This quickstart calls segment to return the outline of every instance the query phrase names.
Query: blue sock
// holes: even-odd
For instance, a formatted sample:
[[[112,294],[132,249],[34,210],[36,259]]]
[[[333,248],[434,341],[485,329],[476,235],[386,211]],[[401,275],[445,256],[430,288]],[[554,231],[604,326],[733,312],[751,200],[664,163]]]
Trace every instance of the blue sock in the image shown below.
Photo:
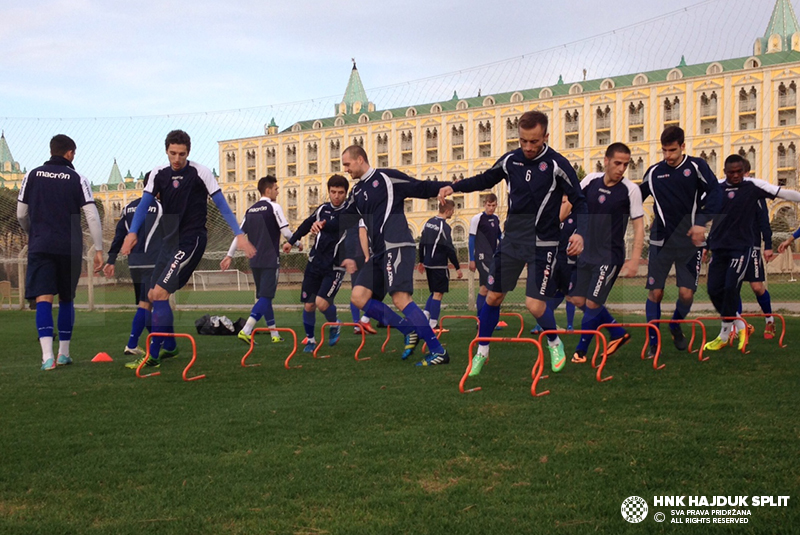
[[[430,353],[443,354],[444,350],[441,344],[433,332],[426,317],[421,309],[412,301],[404,308],[403,313],[405,317],[403,321],[407,322],[414,327],[417,333],[427,344]]]
[[[353,323],[359,323],[360,319],[360,311],[358,307],[352,303],[350,303],[350,309],[353,321]]]
[[[274,313],[272,307],[272,303],[271,299],[261,297],[254,305],[249,315],[258,321],[263,317],[269,326],[270,320],[272,320],[274,325]]]
[[[42,301],[43,302],[36,303],[36,324],[39,338],[46,337],[53,338],[54,324],[52,314],[52,303]]]
[[[59,301],[58,325],[59,341],[70,341],[73,328],[75,315],[74,312],[74,301],[65,302]]]
[[[561,292],[557,292],[555,296],[547,301],[547,306],[551,308],[554,312],[558,308],[563,301],[564,300],[564,296]]]
[[[763,313],[768,314],[772,313],[770,293],[766,290],[761,296],[757,296],[757,301],[762,310]]]
[[[499,320],[500,308],[499,306],[493,306],[485,304],[481,308],[479,314],[479,322],[480,320],[479,333],[479,337],[492,337],[495,328]],[[480,342],[479,345],[488,345],[488,342]]]
[[[174,337],[164,337],[162,348],[167,351],[174,351],[177,347],[177,339]],[[170,324],[164,332],[170,333],[174,333],[174,324]]]
[[[555,319],[553,310],[546,306],[544,313],[540,317],[536,318],[538,323],[542,328],[544,330],[557,330],[557,325]],[[559,336],[555,334],[548,334],[547,337],[549,341],[555,341]]]
[[[152,334],[169,332],[173,325],[173,314],[168,300],[153,301],[152,320]],[[158,358],[165,338],[158,336],[152,336],[149,351],[151,358]]]
[[[648,322],[655,319],[661,319],[661,304],[647,299],[646,302],[646,319]],[[648,334],[651,346],[658,346],[658,339],[656,334],[652,329],[648,329]]]
[[[476,300],[476,310],[479,315],[481,311],[486,302],[486,296],[484,295],[478,294]]]
[[[600,312],[598,316],[598,325],[609,323],[617,323],[614,317],[610,313],[605,306],[600,307]],[[608,329],[610,336],[610,340],[615,340],[623,337],[626,333],[625,329],[621,327],[609,327]]]
[[[335,305],[332,302],[327,309],[322,313],[325,317],[327,322],[338,322],[337,314],[337,310]]]
[[[567,325],[569,329],[572,329],[574,325],[575,308],[576,308],[574,304],[569,301],[567,301],[565,306],[566,310]]]
[[[303,324],[305,329],[305,333],[308,338],[314,338],[315,334],[315,311],[308,312],[310,311],[303,310],[302,317]]]
[[[672,319],[677,319],[681,320],[685,319],[690,312],[691,308],[691,303],[685,304],[679,298],[676,302],[676,307],[672,317]],[[676,328],[680,325],[678,324],[674,324]]]
[[[137,310],[132,321],[131,332],[127,346],[132,349],[138,346],[139,339],[145,327],[147,309],[141,308],[137,308]]]
[[[395,328],[405,335],[407,335],[414,331],[414,327],[403,322],[403,318],[382,302],[371,298],[364,309],[365,314],[369,317],[374,319],[381,323]]]
[[[430,294],[427,299],[424,309],[425,310],[430,312],[431,310],[431,304],[433,300],[433,294]]]
[[[152,311],[150,310],[145,309],[145,326],[149,333],[150,332],[152,331]]]
[[[587,306],[582,307],[583,315],[581,327],[582,330],[595,330],[602,322],[601,317],[602,311],[604,307],[596,308],[591,308]],[[578,344],[575,350],[587,351],[591,340],[594,336],[587,334],[582,335]]]
[[[426,309],[429,311],[431,319],[438,321],[440,316],[441,306],[441,300],[431,299],[430,302],[430,308]]]
[[[737,312],[739,314],[741,314],[743,310],[742,300],[740,295],[738,299]]]

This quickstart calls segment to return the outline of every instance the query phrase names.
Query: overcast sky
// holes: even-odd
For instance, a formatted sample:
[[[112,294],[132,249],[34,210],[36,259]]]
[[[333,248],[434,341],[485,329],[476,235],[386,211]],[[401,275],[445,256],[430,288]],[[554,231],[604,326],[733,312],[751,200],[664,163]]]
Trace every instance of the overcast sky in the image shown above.
[[[105,0],[0,0],[0,121],[17,159],[52,128],[48,126],[34,136],[32,123],[14,122],[14,118],[89,118],[159,116],[302,103],[258,114],[252,125],[239,117],[221,116],[209,136],[215,140],[262,133],[264,117],[278,115],[282,128],[299,119],[333,115],[332,103],[342,97],[354,57],[370,97],[380,108],[442,100],[458,89],[460,96],[473,96],[480,87],[485,91],[519,89],[554,83],[561,73],[567,82],[579,80],[584,67],[590,78],[675,66],[683,53],[690,63],[751,54],[753,39],[763,33],[775,0],[674,0],[668,3],[621,0],[605,3],[589,0],[553,2],[418,0],[367,2],[256,1],[158,0],[129,1]],[[160,124],[137,130],[142,136],[151,129],[163,138]],[[26,155],[27,167],[41,159]],[[662,15],[661,21],[635,25]]]

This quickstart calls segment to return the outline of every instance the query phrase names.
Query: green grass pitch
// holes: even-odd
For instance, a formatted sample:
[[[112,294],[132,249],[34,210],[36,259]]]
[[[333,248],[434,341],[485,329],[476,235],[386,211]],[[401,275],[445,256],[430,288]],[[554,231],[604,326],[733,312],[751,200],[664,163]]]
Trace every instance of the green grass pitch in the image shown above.
[[[788,349],[761,338],[761,319],[748,356],[727,348],[700,364],[694,355],[679,354],[666,337],[660,372],[638,357],[644,334],[635,329],[632,342],[609,359],[607,370],[615,379],[598,384],[591,366],[570,364],[539,384],[552,394],[537,399],[530,397],[532,354],[528,346],[496,345],[480,377],[467,383],[484,389],[464,396],[458,390],[475,324],[454,321],[443,338],[454,360],[449,366],[425,369],[400,360],[401,338],[395,334],[386,354],[381,354],[379,336],[368,337],[364,363],[352,359],[359,338],[346,328],[330,359],[316,360],[301,352],[293,360],[301,369],[284,370],[289,344],[273,345],[263,336],[250,362],[263,364],[250,369],[238,366],[247,346],[234,337],[196,336],[199,354],[194,372],[207,374],[207,379],[185,384],[180,375],[188,359],[189,343],[179,340],[183,355],[160,366],[161,376],[139,379],[122,365],[131,312],[78,312],[72,354],[76,364],[50,372],[39,372],[40,354],[32,312],[0,311],[0,402],[3,408],[0,418],[0,533],[7,534],[272,534],[672,533],[709,532],[708,526],[656,524],[652,515],[671,509],[653,507],[653,495],[790,495],[789,507],[750,507],[749,524],[712,525],[714,533],[800,533],[800,419],[798,411],[800,319],[788,318]],[[650,512],[643,524],[627,524],[619,513],[622,501],[635,494],[650,502]],[[193,333],[198,310],[176,313],[176,330]],[[302,330],[299,312],[278,314],[279,324]],[[89,362],[98,351],[108,351],[116,361],[106,364]],[[718,328],[709,321],[709,336],[715,336]],[[504,334],[516,332],[514,319]],[[566,339],[568,355],[576,340]]]

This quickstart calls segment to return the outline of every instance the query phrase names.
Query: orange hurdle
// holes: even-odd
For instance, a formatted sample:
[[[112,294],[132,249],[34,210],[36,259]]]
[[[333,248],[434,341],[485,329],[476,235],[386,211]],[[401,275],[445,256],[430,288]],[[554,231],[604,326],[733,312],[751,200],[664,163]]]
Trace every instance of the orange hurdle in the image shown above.
[[[604,328],[620,327],[625,328],[644,328],[646,333],[645,343],[644,344],[641,353],[641,359],[646,361],[646,354],[649,344],[649,338],[648,334],[650,329],[652,329],[656,332],[657,342],[657,348],[653,363],[653,367],[656,371],[664,368],[666,364],[658,365],[658,359],[661,353],[661,335],[660,330],[657,326],[650,323],[606,323],[598,326],[597,329],[599,331]],[[607,356],[604,352],[603,357],[603,366],[607,357]]]
[[[520,328],[516,338],[521,338],[524,330],[524,319],[522,314],[514,312],[502,312],[498,315],[501,317],[515,317],[519,319],[520,323]]]
[[[353,323],[325,322],[321,328],[321,335],[320,340],[313,353],[313,358],[320,359],[330,358],[331,355],[325,355],[318,357],[317,354],[324,342],[325,338],[325,327],[330,326],[341,326],[339,327],[350,326],[357,327],[358,323]],[[355,353],[355,361],[363,361],[370,360],[370,357],[359,359],[359,355],[361,350],[365,344],[366,335],[364,329],[360,329],[361,337],[361,343]]]
[[[390,340],[391,334],[391,327],[387,325],[386,330],[387,328],[386,336],[385,340],[381,347],[381,352],[384,353],[385,349],[388,344]]]
[[[540,397],[549,394],[550,390],[540,393],[536,393],[536,388],[541,376],[543,368],[543,353],[541,344],[536,340],[528,338],[513,338],[477,337],[470,342],[469,351],[469,356],[467,368],[459,383],[459,390],[462,394],[474,392],[482,390],[481,386],[466,390],[464,387],[472,368],[472,363],[474,347],[476,343],[483,342],[501,342],[534,344],[538,349],[538,355],[531,372],[533,381],[531,387],[531,395],[535,397]]]
[[[253,353],[255,342],[255,334],[262,332],[269,332],[273,331],[291,333],[293,340],[293,349],[285,361],[284,365],[286,369],[290,369],[293,367],[289,365],[290,360],[295,354],[297,350],[297,336],[294,330],[289,328],[281,328],[257,327],[251,333],[251,337],[250,348],[241,360],[241,367],[256,367],[261,365],[259,364],[246,364],[246,360]],[[294,368],[299,368],[303,365],[298,366],[294,366]]]
[[[702,316],[700,317],[694,318],[699,321],[724,321],[733,322],[739,320],[745,322],[745,327],[744,331],[745,341],[741,351],[743,355],[744,354],[748,354],[747,346],[749,341],[749,334],[748,329],[750,325],[748,322],[741,317],[731,317],[709,316]]]
[[[698,352],[698,362],[704,362],[711,358],[707,356],[703,358],[704,347],[707,341],[707,335],[705,325],[698,319],[684,319],[680,320],[676,319],[658,319],[649,321],[648,323],[656,325],[663,324],[692,324],[692,334],[687,349],[690,354],[696,352],[692,349],[696,336],[696,327],[699,326],[702,333],[702,340]],[[657,329],[659,341],[659,349],[656,356],[656,362],[661,353],[660,329]],[[664,365],[658,368],[655,368],[656,364],[654,361],[654,369],[662,369]]]
[[[612,379],[613,375],[602,379],[602,372],[605,366],[605,358],[607,354],[607,340],[604,334],[597,330],[575,330],[569,331],[562,329],[555,330],[548,330],[542,331],[539,335],[540,346],[544,336],[548,334],[566,335],[583,334],[590,334],[595,336],[595,338],[601,340],[603,345],[603,358],[599,367],[596,364],[596,359],[599,349],[599,342],[596,342],[594,354],[592,358],[592,366],[597,369],[596,378],[598,382],[604,382]]]
[[[194,339],[191,335],[183,333],[149,333],[145,342],[148,349],[146,356],[147,357],[149,356],[149,349],[152,336],[180,338],[187,338],[191,341],[192,347],[192,358],[184,370],[182,376],[184,381],[188,382],[198,380],[206,377],[205,374],[192,377],[187,377],[188,371],[195,363],[197,355],[196,344]],[[147,358],[143,358],[136,369],[136,376],[142,378],[161,375],[160,371],[142,375],[141,370],[147,360]]]
[[[752,313],[742,314],[740,316],[744,318],[749,317],[776,317],[780,319],[782,328],[780,337],[778,343],[780,348],[784,348],[788,345],[783,343],[786,332],[785,320],[783,316],[784,315],[772,313],[770,314],[758,313],[760,314]]]

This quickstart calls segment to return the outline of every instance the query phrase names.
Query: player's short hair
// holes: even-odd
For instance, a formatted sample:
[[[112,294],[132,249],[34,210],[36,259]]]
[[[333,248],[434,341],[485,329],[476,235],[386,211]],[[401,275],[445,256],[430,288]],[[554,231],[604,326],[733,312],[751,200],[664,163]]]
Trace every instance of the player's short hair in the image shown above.
[[[605,153],[605,158],[613,158],[616,153],[621,153],[629,155],[631,154],[630,148],[625,144],[621,142],[616,142],[609,145]]]
[[[520,117],[518,125],[520,129],[530,130],[540,125],[542,126],[544,132],[546,133],[548,128],[548,117],[544,113],[536,111],[527,111]]]
[[[344,188],[346,194],[349,188],[349,183],[347,179],[343,176],[338,174],[334,174],[328,179],[327,186],[328,190],[334,187]]]
[[[751,170],[751,166],[750,161],[746,158],[742,157],[743,161],[743,169],[745,174],[749,173]]]
[[[351,145],[344,149],[344,153],[348,154],[351,158],[355,159],[359,157],[359,156],[363,158],[365,163],[369,163],[368,157],[366,152],[362,146],[356,145]]]
[[[685,138],[684,130],[678,126],[669,126],[664,129],[661,135],[660,139],[662,146],[670,145],[677,142],[679,146],[684,144]]]
[[[267,175],[259,179],[258,186],[257,186],[259,193],[263,196],[267,188],[270,188],[277,184],[277,178],[271,175]]]
[[[146,187],[149,181],[151,173],[149,170],[144,176],[143,183],[143,187]]]
[[[484,203],[490,202],[497,203],[498,201],[497,197],[494,193],[490,193],[485,196]]]
[[[191,139],[189,135],[184,131],[180,130],[173,130],[168,133],[165,140],[165,149],[168,149],[171,144],[181,145],[182,144],[187,147],[187,152],[190,152],[191,148]]]
[[[729,165],[738,163],[743,165],[743,169],[750,166],[745,164],[746,160],[741,156],[737,154],[731,154],[725,159],[724,166],[726,169]]]
[[[71,138],[63,134],[59,134],[50,139],[50,150],[51,156],[64,156],[68,152],[76,149],[76,144]]]
[[[444,203],[439,205],[439,213],[443,213],[447,211],[449,209],[453,209],[455,208],[455,204],[453,200],[449,199],[448,199],[444,201]]]

